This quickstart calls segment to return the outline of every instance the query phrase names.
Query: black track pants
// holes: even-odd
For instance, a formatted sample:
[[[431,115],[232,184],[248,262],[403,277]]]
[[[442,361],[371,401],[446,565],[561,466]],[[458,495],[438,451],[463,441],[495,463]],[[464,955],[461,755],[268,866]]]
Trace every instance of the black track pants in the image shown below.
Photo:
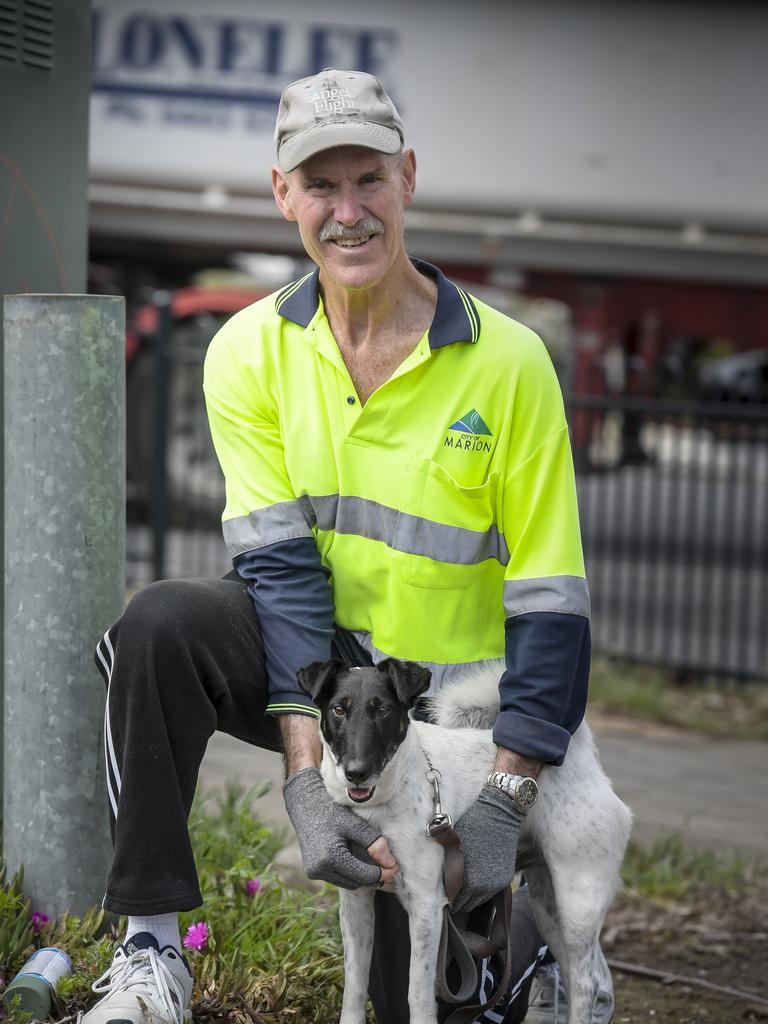
[[[96,660],[108,687],[105,727],[107,776],[114,855],[103,906],[119,914],[154,914],[194,909],[202,902],[187,826],[199,770],[208,740],[217,729],[266,749],[280,750],[279,730],[275,719],[266,716],[267,686],[261,632],[245,583],[236,578],[156,582],[136,594],[117,623],[109,629],[97,647]]]

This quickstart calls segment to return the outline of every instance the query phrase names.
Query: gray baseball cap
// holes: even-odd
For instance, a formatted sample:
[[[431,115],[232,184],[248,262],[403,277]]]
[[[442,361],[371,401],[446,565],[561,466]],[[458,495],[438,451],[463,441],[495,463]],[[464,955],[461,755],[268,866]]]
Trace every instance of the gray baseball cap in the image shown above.
[[[344,145],[357,145],[390,154],[398,153],[403,144],[403,126],[394,104],[377,78],[365,72],[325,69],[318,74],[293,82],[282,92],[274,135],[278,162],[283,171],[291,171],[308,158],[327,149]]]

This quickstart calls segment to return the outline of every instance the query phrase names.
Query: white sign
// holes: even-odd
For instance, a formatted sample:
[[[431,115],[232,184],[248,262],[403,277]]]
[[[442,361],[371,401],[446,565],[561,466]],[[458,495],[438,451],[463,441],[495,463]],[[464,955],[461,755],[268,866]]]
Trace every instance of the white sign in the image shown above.
[[[327,0],[322,4],[269,0],[158,0],[142,5],[132,0],[94,0],[91,159],[94,180],[220,188],[268,195],[269,168],[274,160],[272,136],[279,93],[288,82],[328,67],[369,70],[380,77],[399,108],[419,163],[417,203],[438,208],[514,212],[679,221],[698,219],[732,225],[768,223],[768,134],[764,131],[768,68],[762,51],[768,28],[766,5],[692,5],[676,0],[659,5],[481,0],[390,0],[384,5]]]
[[[226,184],[249,188],[265,187],[273,158],[272,135],[280,93],[287,83],[330,66],[367,70],[386,79],[400,36],[390,25],[313,24],[287,20],[279,13],[264,17],[262,5],[235,3],[214,5],[211,14],[199,4],[156,4],[151,10],[131,3],[96,3],[93,15],[92,163],[94,177],[116,176],[123,179]]]

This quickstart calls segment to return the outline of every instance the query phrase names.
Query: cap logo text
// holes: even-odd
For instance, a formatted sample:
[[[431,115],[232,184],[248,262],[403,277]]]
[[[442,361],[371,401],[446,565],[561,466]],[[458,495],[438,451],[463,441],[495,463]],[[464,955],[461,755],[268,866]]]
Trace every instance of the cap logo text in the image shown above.
[[[314,107],[315,115],[330,114],[338,114],[348,110],[358,110],[357,105],[348,88],[324,88],[317,91],[309,98]]]

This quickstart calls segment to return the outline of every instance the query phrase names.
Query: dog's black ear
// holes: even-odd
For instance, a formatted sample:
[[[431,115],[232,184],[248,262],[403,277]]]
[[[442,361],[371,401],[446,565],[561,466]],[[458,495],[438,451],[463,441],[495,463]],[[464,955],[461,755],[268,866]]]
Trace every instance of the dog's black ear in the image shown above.
[[[428,689],[431,678],[431,672],[414,662],[390,658],[380,661],[377,667],[380,671],[385,671],[388,675],[397,697],[400,702],[410,707],[414,705],[418,697]]]
[[[298,670],[297,677],[301,686],[316,702],[320,696],[322,691],[338,670],[345,666],[339,658],[324,662],[316,662]]]

